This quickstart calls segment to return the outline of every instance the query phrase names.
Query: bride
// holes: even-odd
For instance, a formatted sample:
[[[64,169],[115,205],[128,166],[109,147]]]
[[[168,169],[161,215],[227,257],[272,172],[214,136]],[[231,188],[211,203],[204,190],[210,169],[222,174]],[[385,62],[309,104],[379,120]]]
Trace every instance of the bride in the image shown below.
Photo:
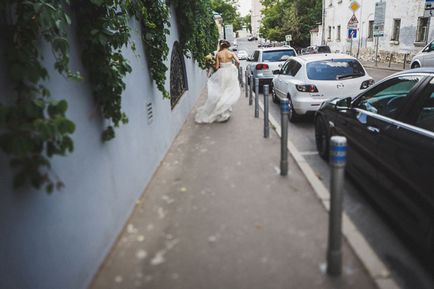
[[[224,122],[229,120],[232,110],[232,105],[236,103],[240,96],[241,91],[238,81],[238,69],[233,63],[234,61],[238,67],[240,62],[234,53],[228,50],[230,43],[224,40],[220,42],[220,47],[216,57],[216,62],[215,67],[217,71],[213,74],[211,76],[208,81],[208,97],[204,105],[198,109],[194,120],[198,123],[203,123]]]

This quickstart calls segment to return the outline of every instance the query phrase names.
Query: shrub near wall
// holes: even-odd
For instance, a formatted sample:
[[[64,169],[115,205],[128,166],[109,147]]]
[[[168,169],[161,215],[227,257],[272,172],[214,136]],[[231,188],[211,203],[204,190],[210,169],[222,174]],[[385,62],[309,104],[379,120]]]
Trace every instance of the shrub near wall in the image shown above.
[[[72,81],[82,81],[80,74],[69,67],[69,40],[66,34],[72,24],[78,27],[77,32],[82,46],[81,59],[88,73],[94,99],[102,116],[107,120],[107,126],[100,136],[95,136],[107,142],[115,137],[115,128],[128,122],[128,116],[122,111],[121,99],[126,86],[123,80],[126,75],[131,72],[131,67],[122,54],[122,49],[128,46],[135,50],[135,43],[131,42],[128,21],[131,17],[136,17],[142,24],[142,38],[152,78],[164,97],[170,97],[164,87],[167,68],[164,63],[169,51],[166,42],[170,17],[168,5],[173,4],[176,8],[177,18],[179,22],[182,50],[187,57],[192,57],[204,68],[204,56],[213,51],[216,45],[218,33],[213,20],[209,0],[173,0],[169,1],[145,0],[129,0],[125,1],[107,0],[3,0],[0,4],[4,42],[6,46],[6,62],[9,80],[15,90],[0,106],[0,149],[10,157],[10,167],[15,171],[14,184],[16,188],[30,185],[38,189],[43,188],[48,192],[62,188],[64,184],[51,169],[50,160],[54,155],[63,156],[72,152],[74,148],[72,136],[75,130],[75,124],[65,116],[69,105],[64,97],[52,97],[49,88],[42,84],[50,77],[42,59],[41,40],[50,46],[56,60],[54,64],[56,71]]]

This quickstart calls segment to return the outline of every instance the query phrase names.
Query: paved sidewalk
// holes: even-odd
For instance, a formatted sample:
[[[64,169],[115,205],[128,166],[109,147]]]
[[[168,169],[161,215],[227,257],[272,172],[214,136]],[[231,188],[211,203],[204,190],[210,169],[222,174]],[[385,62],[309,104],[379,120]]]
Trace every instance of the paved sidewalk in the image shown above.
[[[375,62],[374,62],[359,60],[362,64],[364,66],[367,68],[380,69],[384,70],[397,71],[397,72],[400,71],[404,70],[403,65],[403,63],[397,64],[399,63],[391,63],[390,68],[388,63],[378,62],[376,67]],[[406,66],[405,70],[411,69],[410,68],[410,64],[407,63]]]
[[[280,177],[279,172],[280,140],[273,130],[270,139],[263,139],[262,134],[263,118],[255,119],[246,99],[243,95],[234,108],[233,115],[229,122],[221,124],[198,125],[193,122],[194,111],[188,118],[184,126],[142,197],[112,252],[105,262],[90,289],[130,289],[134,288],[167,289],[278,289],[350,288],[355,289],[375,288],[374,283],[348,245],[344,242],[344,268],[342,277],[331,278],[324,274],[328,218],[327,214],[294,161],[290,159],[290,172],[288,177]],[[198,103],[205,101],[203,95]]]

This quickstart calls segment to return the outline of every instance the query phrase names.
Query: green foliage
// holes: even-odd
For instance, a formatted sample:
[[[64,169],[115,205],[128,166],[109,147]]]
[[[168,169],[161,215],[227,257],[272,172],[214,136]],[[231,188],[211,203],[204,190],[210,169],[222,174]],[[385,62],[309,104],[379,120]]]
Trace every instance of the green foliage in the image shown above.
[[[313,0],[263,0],[261,1],[264,6],[262,24],[260,30],[260,34],[266,39],[278,41],[284,41],[286,34],[291,34],[293,38],[292,45],[303,47],[309,45],[310,37],[310,29],[314,28],[321,19],[321,1],[319,0],[311,1]]]
[[[128,45],[130,36],[130,29],[128,23],[128,14],[126,6],[123,2],[115,0],[101,0],[81,1],[77,0],[77,14],[76,12],[78,34],[82,48],[82,60],[88,72],[89,81],[92,85],[93,95],[97,104],[101,110],[103,116],[111,122],[102,135],[103,140],[106,141],[113,139],[115,135],[114,127],[127,123],[128,119],[124,112],[122,112],[121,103],[122,94],[126,87],[123,79],[127,73],[131,73],[131,68],[128,62],[122,54],[122,48]]]
[[[215,12],[219,13],[222,17],[225,25],[230,24],[234,25],[233,26],[233,30],[236,31],[240,30],[243,23],[241,18],[237,10],[238,1],[234,0],[211,0],[211,7]]]
[[[213,18],[212,9],[209,0],[172,0],[176,13],[180,34],[180,42],[186,56],[190,54],[198,63],[201,68],[206,68],[206,56],[210,53],[216,50],[219,36],[218,31]]]
[[[10,81],[15,88],[15,95],[9,95],[8,105],[0,104],[0,148],[10,156],[11,166],[16,169],[14,181],[15,187],[20,187],[26,184],[31,184],[38,189],[43,186],[50,193],[55,187],[59,188],[63,186],[62,182],[52,175],[49,158],[55,155],[63,155],[73,151],[73,143],[70,135],[75,131],[75,125],[66,118],[67,102],[63,100],[56,100],[52,99],[48,90],[41,82],[49,78],[48,72],[41,62],[43,56],[40,52],[39,43],[41,38],[50,44],[55,58],[54,66],[57,71],[67,77],[76,79],[80,76],[69,69],[69,45],[67,39],[66,30],[70,23],[70,19],[63,6],[70,4],[68,0],[58,1],[52,0],[14,1],[3,1],[0,12],[4,15],[13,11],[14,21],[6,25],[3,36],[6,40],[6,58]]]
[[[164,62],[167,58],[169,51],[169,47],[167,46],[166,37],[169,33],[168,27],[170,27],[169,16],[169,8],[165,1],[145,0],[134,0],[130,2],[129,7],[130,13],[136,17],[142,24],[142,38],[148,61],[148,66],[150,70],[152,77],[155,81],[159,90],[162,92],[165,98],[170,98],[169,94],[165,88],[166,72],[168,69]]]
[[[247,27],[247,29],[251,34],[252,32],[251,19],[251,15],[250,13],[248,14],[243,17],[241,17],[241,23],[242,25]]]

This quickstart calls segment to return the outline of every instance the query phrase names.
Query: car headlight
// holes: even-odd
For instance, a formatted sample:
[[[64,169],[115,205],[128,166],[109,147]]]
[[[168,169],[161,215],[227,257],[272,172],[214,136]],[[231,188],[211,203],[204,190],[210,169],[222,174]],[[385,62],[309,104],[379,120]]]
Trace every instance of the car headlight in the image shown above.
[[[366,89],[374,84],[376,82],[372,79],[368,79],[370,80],[363,81],[361,85],[360,89]]]

